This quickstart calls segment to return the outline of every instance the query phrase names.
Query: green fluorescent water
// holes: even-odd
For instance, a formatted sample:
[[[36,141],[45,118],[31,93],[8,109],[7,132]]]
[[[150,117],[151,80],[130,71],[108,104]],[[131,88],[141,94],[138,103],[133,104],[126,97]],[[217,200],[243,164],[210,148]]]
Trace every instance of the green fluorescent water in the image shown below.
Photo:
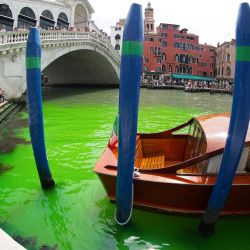
[[[114,221],[114,215],[115,205],[110,203],[98,178],[91,170],[107,143],[117,111],[118,89],[47,89],[44,94],[44,119],[47,153],[52,174],[56,184],[55,190],[43,191],[40,187],[31,145],[17,145],[14,152],[0,154],[0,164],[12,166],[12,170],[0,174],[0,227],[12,236],[21,237],[25,240],[24,246],[28,249],[39,249],[42,245],[50,246],[46,249],[161,249],[180,250],[199,249],[203,250],[218,249],[250,249],[250,239],[248,235],[250,221],[250,217],[226,217],[219,220],[216,226],[216,233],[213,237],[207,238],[199,236],[196,231],[201,217],[154,213],[137,209],[133,209],[132,224],[123,228],[116,225]],[[142,89],[140,99],[139,124],[138,128],[140,132],[162,131],[179,124],[196,115],[229,111],[231,107],[231,96],[225,95],[210,95],[206,93],[185,93],[181,91],[153,90]],[[30,141],[28,127],[16,129],[16,135]],[[27,118],[27,114],[24,110],[19,116]]]

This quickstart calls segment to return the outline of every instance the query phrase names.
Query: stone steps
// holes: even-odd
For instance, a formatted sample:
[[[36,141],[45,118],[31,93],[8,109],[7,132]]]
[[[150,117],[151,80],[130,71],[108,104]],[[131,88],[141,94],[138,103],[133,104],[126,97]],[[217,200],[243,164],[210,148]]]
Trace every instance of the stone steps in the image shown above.
[[[1,103],[2,105],[0,107],[0,128],[1,128],[5,127],[8,122],[16,113],[21,107],[21,106],[22,105],[13,103],[5,102],[6,103]]]

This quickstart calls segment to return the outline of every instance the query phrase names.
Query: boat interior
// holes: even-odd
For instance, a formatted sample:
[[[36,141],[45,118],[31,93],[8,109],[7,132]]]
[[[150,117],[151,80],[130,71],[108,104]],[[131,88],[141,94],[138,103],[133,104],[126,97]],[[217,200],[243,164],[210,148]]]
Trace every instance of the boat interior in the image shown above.
[[[137,138],[135,158],[135,167],[142,171],[164,171],[174,171],[178,174],[192,174],[197,175],[209,174],[213,175],[218,173],[223,151],[223,149],[206,155],[207,144],[206,137],[202,128],[198,121],[193,119],[188,122],[175,128],[164,132],[151,134],[139,134]],[[245,173],[250,171],[250,156],[249,151],[250,147],[245,147],[243,151],[237,171],[237,173]]]

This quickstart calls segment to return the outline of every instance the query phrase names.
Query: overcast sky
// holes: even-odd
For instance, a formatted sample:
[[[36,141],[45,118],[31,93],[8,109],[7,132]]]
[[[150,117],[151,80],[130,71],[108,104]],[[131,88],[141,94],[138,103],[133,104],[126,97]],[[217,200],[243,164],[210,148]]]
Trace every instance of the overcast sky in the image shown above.
[[[180,28],[187,28],[189,32],[200,36],[200,43],[207,43],[216,46],[218,42],[222,43],[225,41],[229,41],[233,38],[235,38],[235,26],[237,18],[239,6],[243,1],[241,0],[210,0],[206,1],[202,0],[150,0],[151,4],[154,10],[155,27],[162,23],[180,24]],[[133,1],[125,0],[121,1],[117,0],[88,0],[94,9],[93,19],[98,27],[104,30],[110,35],[110,27],[115,25],[119,18],[126,18],[130,6]],[[148,2],[147,0],[137,0],[137,3],[142,4],[143,12]]]

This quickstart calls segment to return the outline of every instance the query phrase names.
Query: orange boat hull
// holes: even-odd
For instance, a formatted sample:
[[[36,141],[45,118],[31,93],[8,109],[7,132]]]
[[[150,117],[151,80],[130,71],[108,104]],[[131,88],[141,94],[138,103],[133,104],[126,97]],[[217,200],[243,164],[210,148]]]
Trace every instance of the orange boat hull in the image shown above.
[[[216,180],[216,175],[208,176],[186,175],[171,173],[148,173],[142,172],[138,178],[134,178],[134,206],[137,206],[157,210],[164,212],[187,213],[196,214],[203,213],[207,206],[211,192]],[[250,200],[249,196],[250,192],[250,174],[243,174],[241,175],[236,175],[230,193],[223,210],[221,214],[250,214]],[[116,185],[116,177],[117,173],[115,165],[116,161],[115,157],[112,157],[112,152],[107,148],[99,160],[94,168],[94,170],[98,175],[107,193],[108,197],[111,201],[115,201]],[[115,167],[105,167],[110,165]]]

